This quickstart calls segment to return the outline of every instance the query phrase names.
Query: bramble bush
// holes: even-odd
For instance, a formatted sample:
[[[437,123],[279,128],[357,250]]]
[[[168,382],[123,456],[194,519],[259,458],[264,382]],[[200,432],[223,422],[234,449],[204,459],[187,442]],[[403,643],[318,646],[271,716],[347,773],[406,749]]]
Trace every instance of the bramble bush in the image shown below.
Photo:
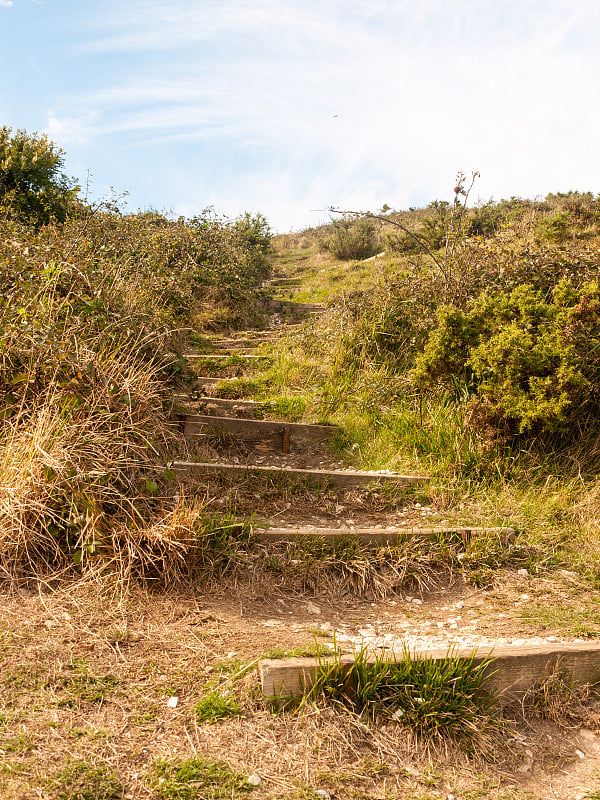
[[[114,211],[82,209],[60,224],[30,225],[14,218],[0,220],[0,571],[4,576],[34,575],[77,564],[111,563],[126,572],[133,566],[161,564],[159,572],[166,575],[181,563],[181,551],[194,546],[197,510],[166,508],[160,498],[170,479],[163,467],[172,435],[169,419],[169,397],[182,370],[181,349],[188,335],[206,325],[231,324],[259,315],[260,286],[269,269],[266,253],[268,233],[262,221],[246,217],[240,230],[208,213],[189,221],[173,222],[154,212],[124,216]],[[249,244],[249,234],[264,238]]]

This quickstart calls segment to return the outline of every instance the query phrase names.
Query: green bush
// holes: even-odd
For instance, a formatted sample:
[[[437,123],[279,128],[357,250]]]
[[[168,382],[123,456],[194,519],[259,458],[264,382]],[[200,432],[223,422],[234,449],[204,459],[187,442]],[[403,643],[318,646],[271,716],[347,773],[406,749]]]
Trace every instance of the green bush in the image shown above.
[[[363,259],[375,254],[377,249],[376,230],[374,223],[367,219],[343,218],[332,222],[332,234],[327,244],[328,249],[334,257],[340,260]]]
[[[577,290],[568,280],[562,280],[548,298],[528,284],[511,291],[485,292],[462,309],[452,305],[444,305],[437,311],[437,323],[431,331],[423,352],[417,357],[412,377],[415,387],[442,385],[451,389],[461,386],[476,394],[492,417],[510,424],[519,431],[567,432],[598,412],[600,376],[600,297],[597,283],[587,283]]]
[[[561,244],[568,240],[572,235],[572,220],[570,214],[566,211],[558,211],[553,215],[539,220],[536,227],[536,241],[542,243]]]

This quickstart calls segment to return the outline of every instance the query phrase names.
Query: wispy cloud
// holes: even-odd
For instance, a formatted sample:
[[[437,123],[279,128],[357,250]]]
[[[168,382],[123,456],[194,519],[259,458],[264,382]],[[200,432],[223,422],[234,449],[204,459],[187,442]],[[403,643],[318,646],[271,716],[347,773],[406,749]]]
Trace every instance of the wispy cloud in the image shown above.
[[[13,0],[0,0],[0,7],[11,7],[14,5]]]
[[[109,66],[113,77],[97,81],[95,90],[72,91],[56,101],[47,128],[65,146],[71,143],[126,149],[132,155],[141,149],[167,168],[162,180],[183,208],[200,188],[225,210],[239,204],[259,206],[283,220],[292,208],[413,203],[445,192],[458,168],[482,170],[481,194],[533,192],[571,171],[574,186],[580,174],[600,181],[599,171],[573,169],[574,152],[583,152],[600,115],[588,101],[600,64],[594,32],[600,32],[600,7],[595,0],[528,0],[460,0],[258,0],[204,0],[200,3],[158,0],[105,1],[100,15],[78,39],[84,57]]]

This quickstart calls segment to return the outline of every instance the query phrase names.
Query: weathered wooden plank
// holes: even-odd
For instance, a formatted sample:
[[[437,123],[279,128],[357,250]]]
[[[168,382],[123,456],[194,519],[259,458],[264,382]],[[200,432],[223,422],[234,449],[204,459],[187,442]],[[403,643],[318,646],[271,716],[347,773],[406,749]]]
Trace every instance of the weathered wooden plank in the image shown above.
[[[252,339],[237,339],[227,338],[211,340],[211,345],[216,348],[223,349],[230,349],[234,350],[243,349],[251,349],[274,340],[275,337],[266,338],[268,337],[259,337]]]
[[[521,699],[524,693],[537,683],[548,677],[556,670],[566,670],[577,683],[600,683],[600,642],[517,646],[504,646],[492,649],[488,647],[478,650],[475,656],[475,663],[481,663],[487,656],[494,659],[488,669],[487,688],[498,693],[500,705],[509,705]],[[283,659],[263,659],[258,665],[263,695],[276,700],[299,698],[313,687],[319,663],[316,658],[287,658]],[[416,659],[428,657],[439,661],[446,657],[448,650],[438,648],[428,651],[416,651],[410,655]],[[452,654],[467,659],[471,658],[473,650],[456,649]],[[345,655],[340,657],[342,665],[350,668],[354,661],[353,655]],[[321,663],[331,663],[330,659],[322,658]],[[393,659],[395,654],[387,653]]]
[[[223,417],[208,415],[187,415],[184,424],[184,436],[204,435],[210,432],[227,433],[247,441],[270,442],[280,450],[287,452],[298,442],[314,444],[324,442],[332,438],[339,429],[334,426],[329,426],[261,420],[233,417]]]
[[[288,542],[292,541],[296,538],[310,538],[334,541],[345,539],[358,539],[368,546],[378,546],[391,544],[414,539],[423,539],[435,541],[459,540],[467,543],[473,536],[484,532],[499,536],[504,536],[507,540],[513,537],[515,533],[513,528],[449,527],[410,528],[406,527],[386,528],[308,528],[292,527],[281,528],[256,529],[253,534],[254,538],[265,543]]]
[[[202,409],[209,406],[219,409],[225,409],[231,411],[257,412],[263,404],[259,402],[251,400],[241,400],[203,396],[192,398],[188,395],[174,395],[178,403],[193,405]]]
[[[339,487],[364,486],[379,482],[387,482],[402,485],[418,484],[428,480],[429,476],[419,475],[403,475],[396,473],[295,469],[285,467],[254,465],[240,465],[217,463],[191,462],[177,461],[172,464],[173,471],[181,476],[198,474],[221,473],[233,475],[242,475],[250,473],[268,476],[285,475],[300,479],[307,479],[315,485],[323,485],[332,484]]]
[[[272,312],[286,314],[307,316],[313,313],[318,313],[324,310],[325,304],[313,304],[303,303],[274,298],[268,301],[268,310]]]
[[[194,381],[198,384],[203,386],[216,385],[220,383],[231,381],[237,381],[241,379],[238,377],[226,377],[204,376],[194,376]]]
[[[231,353],[212,353],[185,353],[183,358],[190,360],[218,360],[216,361],[230,359],[234,356],[236,358],[248,360],[265,359],[267,356],[251,353],[243,353],[239,352]]]
[[[282,277],[280,278],[275,278],[271,279],[268,283],[272,286],[300,286],[302,282],[302,278],[288,278]]]

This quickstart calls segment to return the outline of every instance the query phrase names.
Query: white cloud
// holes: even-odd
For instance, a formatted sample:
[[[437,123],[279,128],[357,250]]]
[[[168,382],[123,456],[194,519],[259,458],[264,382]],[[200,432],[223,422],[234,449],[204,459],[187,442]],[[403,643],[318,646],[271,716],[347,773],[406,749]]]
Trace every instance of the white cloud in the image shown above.
[[[79,117],[69,116],[64,116],[60,117],[49,111],[47,124],[44,131],[52,141],[56,142],[60,146],[66,147],[83,143],[89,138],[93,130],[94,115],[90,112]]]
[[[153,190],[167,192],[167,199],[147,202],[199,209],[210,203],[234,216],[245,208],[263,210],[284,230],[316,207],[374,208],[386,202],[398,207],[449,195],[457,169],[479,169],[483,176],[478,188],[482,196],[546,193],[565,180],[573,188],[600,185],[600,168],[586,157],[600,129],[600,112],[591,101],[600,64],[596,43],[600,29],[600,7],[595,0],[528,0],[348,0],[198,0],[131,0],[126,4],[106,0],[96,26],[80,38],[85,56],[110,65],[111,80],[61,98],[49,119],[48,132],[61,144],[92,144],[94,149],[127,152],[133,178],[136,159],[153,158]]]
[[[0,7],[11,7],[14,5],[13,0],[0,0]]]

